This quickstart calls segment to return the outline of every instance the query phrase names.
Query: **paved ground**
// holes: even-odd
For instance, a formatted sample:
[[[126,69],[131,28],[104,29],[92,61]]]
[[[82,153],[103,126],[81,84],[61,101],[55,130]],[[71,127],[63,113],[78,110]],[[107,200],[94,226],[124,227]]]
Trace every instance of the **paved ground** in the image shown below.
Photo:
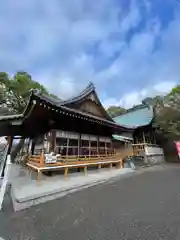
[[[159,168],[150,168],[143,173],[139,174],[116,181],[103,184],[66,196],[66,197],[33,207],[27,210],[15,213],[12,213],[6,201],[5,209],[0,215],[0,236],[5,239],[20,240],[72,240],[147,240],[180,240],[180,166],[176,165],[169,165]]]

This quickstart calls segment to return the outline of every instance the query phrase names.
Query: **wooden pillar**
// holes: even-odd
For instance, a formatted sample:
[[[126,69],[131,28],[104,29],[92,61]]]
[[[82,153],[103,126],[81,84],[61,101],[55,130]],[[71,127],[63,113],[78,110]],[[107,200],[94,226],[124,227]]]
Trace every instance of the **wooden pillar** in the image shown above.
[[[156,144],[156,142],[155,131],[153,129],[153,136],[154,144]]]
[[[56,130],[52,130],[50,133],[50,139],[49,137],[50,143],[50,152],[54,152],[56,147]]]
[[[68,168],[67,166],[64,170],[64,177],[67,178],[68,176]]]
[[[66,158],[68,156],[69,144],[69,138],[67,138],[66,151]]]
[[[81,141],[80,143],[81,139],[81,134],[79,134],[78,139],[78,156],[77,160],[80,161],[80,157],[79,159],[80,153],[80,147],[81,143],[80,145]],[[79,173],[81,169],[78,167],[77,170]]]
[[[91,155],[91,140],[89,135],[89,159]]]
[[[30,138],[28,138],[28,142],[26,151],[27,155],[29,153],[30,145],[31,141]]]
[[[33,141],[30,137],[29,141],[28,154],[30,154],[31,156],[32,152],[32,145]]]
[[[97,136],[97,155],[99,155],[99,136]]]
[[[39,169],[37,175],[37,183],[40,183],[42,177],[42,173]]]
[[[31,152],[32,155],[34,155],[34,151],[36,142],[35,137],[32,141]]]
[[[84,169],[84,174],[86,177],[87,173],[87,166],[85,166]]]
[[[40,156],[40,167],[43,167],[44,165],[44,161],[45,163],[44,159],[45,161],[44,156],[44,149],[43,149]]]
[[[143,143],[147,143],[146,142],[144,131],[142,132],[143,138]]]
[[[148,131],[146,135],[146,141],[147,143],[151,143],[151,141],[149,131]]]
[[[107,143],[105,138],[105,154],[107,157]]]
[[[80,154],[80,136],[79,134],[78,141],[78,158]]]
[[[11,152],[11,150],[13,142],[13,136],[8,136],[7,139],[8,147],[7,154],[9,155]]]
[[[111,156],[113,152],[114,154],[113,147],[113,143],[111,138],[111,144],[110,142],[111,146]]]

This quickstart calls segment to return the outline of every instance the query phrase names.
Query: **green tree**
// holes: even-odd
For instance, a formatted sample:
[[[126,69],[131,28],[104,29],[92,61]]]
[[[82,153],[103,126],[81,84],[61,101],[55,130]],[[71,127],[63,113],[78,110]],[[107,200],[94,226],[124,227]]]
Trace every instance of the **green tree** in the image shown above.
[[[155,122],[157,126],[158,126],[160,131],[164,133],[167,137],[174,139],[179,139],[180,137],[180,107],[179,109],[180,103],[180,86],[176,86],[176,87],[172,89],[170,93],[166,95],[161,103],[156,108],[156,113]]]
[[[110,106],[107,110],[108,113],[111,117],[115,117],[120,115],[126,112],[126,109],[123,108],[119,106]]]
[[[5,73],[0,73],[1,96],[1,103],[9,109],[11,113],[22,113],[27,104],[28,99],[30,91],[30,90],[34,89],[38,89],[39,91],[43,93],[48,94],[47,90],[44,86],[33,80],[32,79],[30,75],[25,72],[18,72],[12,79]]]
[[[157,105],[161,104],[164,98],[163,96],[156,96],[154,97],[148,97],[143,100],[142,99],[142,104],[147,105],[157,106]]]
[[[32,79],[30,75],[25,72],[18,72],[11,78],[9,77],[7,73],[1,72],[0,75],[0,113],[5,114],[18,114],[23,112],[28,102],[29,94],[30,94],[30,90],[34,89],[38,89],[40,92],[50,96],[54,98],[58,98],[57,97],[53,95],[48,93],[47,89],[42,85]],[[24,143],[24,139],[21,139],[12,153],[12,160],[14,160],[18,153],[21,149]]]

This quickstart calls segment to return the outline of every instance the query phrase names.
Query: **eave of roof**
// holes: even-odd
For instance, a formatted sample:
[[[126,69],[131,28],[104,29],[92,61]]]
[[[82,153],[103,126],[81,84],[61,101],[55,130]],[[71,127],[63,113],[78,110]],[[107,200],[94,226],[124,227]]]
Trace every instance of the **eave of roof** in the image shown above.
[[[119,135],[115,135],[117,134],[113,135],[112,134],[113,139],[120,141],[127,142],[132,142],[133,140],[133,138],[123,136]]]
[[[64,110],[68,112],[75,113],[76,113],[85,117],[88,117],[96,120],[99,121],[103,122],[111,126],[121,127],[122,128],[128,131],[128,130],[131,131],[135,128],[132,128],[122,125],[119,124],[114,121],[110,121],[97,116],[92,115],[92,114],[80,111],[80,110],[69,108],[65,106],[58,102],[52,101],[52,99],[47,96],[37,92],[33,92],[31,96],[32,96],[33,99],[33,95],[34,96],[39,99],[44,101],[49,104],[62,110]]]
[[[27,119],[32,116],[35,107],[38,104],[58,113],[68,115],[73,118],[74,117],[82,119],[86,121],[94,122],[95,123],[104,125],[113,129],[114,133],[118,134],[123,131],[129,132],[133,132],[134,128],[128,127],[121,124],[119,124],[113,121],[113,122],[106,119],[101,118],[85,112],[80,111],[75,109],[69,108],[61,104],[61,102],[57,101],[46,95],[44,95],[37,91],[31,91],[29,101],[25,110],[22,114],[11,115],[3,116],[0,117],[0,122],[1,128],[3,128],[0,135],[4,136],[7,135],[15,135],[28,136],[32,133],[27,129],[27,133],[26,131],[26,127],[24,124],[26,119]],[[26,135],[26,133],[29,134],[29,135]]]

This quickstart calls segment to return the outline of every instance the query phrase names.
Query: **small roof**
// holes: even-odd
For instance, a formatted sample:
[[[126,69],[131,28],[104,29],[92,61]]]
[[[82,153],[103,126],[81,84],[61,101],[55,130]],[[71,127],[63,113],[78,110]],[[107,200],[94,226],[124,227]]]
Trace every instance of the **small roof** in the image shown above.
[[[120,141],[126,142],[130,142],[133,141],[133,138],[128,137],[119,135],[112,135],[113,139]]]
[[[127,127],[134,128],[140,127],[148,125],[152,122],[154,116],[153,107],[148,105],[140,105],[140,106],[130,109],[125,113],[119,116],[113,118],[114,121],[119,124]]]

